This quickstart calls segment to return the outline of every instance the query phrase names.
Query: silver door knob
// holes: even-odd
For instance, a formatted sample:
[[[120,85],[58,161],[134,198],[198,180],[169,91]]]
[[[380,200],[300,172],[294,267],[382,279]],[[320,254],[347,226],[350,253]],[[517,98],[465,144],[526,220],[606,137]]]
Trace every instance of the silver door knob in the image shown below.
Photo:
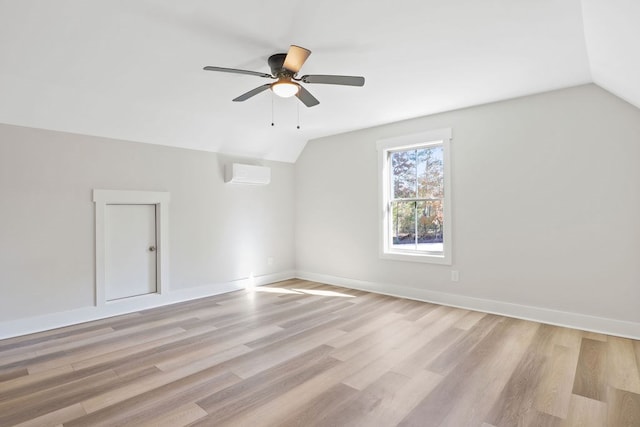
[[[154,252],[152,251],[156,251],[156,247],[154,246],[150,246],[149,249],[149,251]]]

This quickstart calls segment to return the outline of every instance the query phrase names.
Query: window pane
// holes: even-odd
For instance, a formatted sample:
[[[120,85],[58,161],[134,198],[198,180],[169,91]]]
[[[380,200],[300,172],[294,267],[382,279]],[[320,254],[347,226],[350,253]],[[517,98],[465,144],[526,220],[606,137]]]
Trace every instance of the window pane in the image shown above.
[[[391,212],[392,216],[391,221],[392,230],[391,230],[393,246],[397,248],[408,249],[415,249],[416,239],[415,232],[416,202],[413,201],[409,202],[393,202]]]
[[[424,148],[417,150],[416,158],[418,179],[418,198],[439,199],[444,198],[444,183],[443,150],[442,146]]]
[[[421,201],[417,202],[418,246],[419,250],[443,253],[443,209],[442,200],[437,201]]]
[[[393,176],[393,198],[416,198],[416,150],[405,151],[395,152],[391,154],[391,168]]]

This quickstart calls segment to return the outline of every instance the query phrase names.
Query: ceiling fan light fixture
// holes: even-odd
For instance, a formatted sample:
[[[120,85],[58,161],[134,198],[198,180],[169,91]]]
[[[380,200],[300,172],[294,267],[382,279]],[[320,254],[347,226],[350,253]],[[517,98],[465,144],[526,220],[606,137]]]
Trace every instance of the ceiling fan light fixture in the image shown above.
[[[271,85],[271,90],[277,95],[284,98],[288,98],[293,96],[297,94],[299,90],[299,85],[289,80],[281,80],[276,82]]]
[[[233,103],[245,101],[269,89],[279,97],[286,98],[297,96],[300,102],[309,108],[318,105],[319,101],[302,85],[297,82],[350,86],[363,86],[365,81],[364,77],[360,76],[326,75],[305,75],[300,78],[296,77],[301,68],[312,52],[308,49],[291,44],[288,53],[277,53],[270,56],[267,60],[271,73],[267,73],[247,70],[214,66],[205,66],[203,70],[229,73],[249,75],[276,80],[275,82],[266,83],[251,90],[233,99]]]

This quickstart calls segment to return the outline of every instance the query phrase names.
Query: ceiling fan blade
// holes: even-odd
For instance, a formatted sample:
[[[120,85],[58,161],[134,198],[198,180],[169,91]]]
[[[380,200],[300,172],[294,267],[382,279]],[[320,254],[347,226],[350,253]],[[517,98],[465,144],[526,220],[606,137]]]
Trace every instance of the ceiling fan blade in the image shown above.
[[[319,101],[308,91],[303,87],[299,85],[299,90],[297,94],[296,95],[300,100],[302,102],[308,107],[311,107],[319,104]]]
[[[206,66],[202,70],[223,72],[241,74],[252,75],[260,77],[269,78],[274,78],[269,74],[265,73],[246,70],[227,68],[212,66]]]
[[[234,102],[239,102],[244,101],[270,88],[272,84],[268,84],[262,85],[247,92],[233,99]]]
[[[288,52],[283,64],[284,68],[295,73],[299,71],[311,53],[311,51],[302,47],[294,45],[291,45]]]
[[[359,86],[363,86],[365,82],[365,78],[360,76],[351,76],[329,75],[304,75],[300,80],[306,83],[330,84],[337,85]]]

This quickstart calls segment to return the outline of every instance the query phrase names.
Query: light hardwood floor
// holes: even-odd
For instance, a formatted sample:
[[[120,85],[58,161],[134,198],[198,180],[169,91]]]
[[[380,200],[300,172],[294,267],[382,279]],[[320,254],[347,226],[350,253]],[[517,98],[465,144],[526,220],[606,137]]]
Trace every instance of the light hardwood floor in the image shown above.
[[[36,334],[0,341],[0,426],[109,426],[124,425],[147,426],[340,426],[347,425],[370,426],[640,426],[640,342],[464,310],[356,291],[306,281],[292,280],[250,291],[241,291]]]

